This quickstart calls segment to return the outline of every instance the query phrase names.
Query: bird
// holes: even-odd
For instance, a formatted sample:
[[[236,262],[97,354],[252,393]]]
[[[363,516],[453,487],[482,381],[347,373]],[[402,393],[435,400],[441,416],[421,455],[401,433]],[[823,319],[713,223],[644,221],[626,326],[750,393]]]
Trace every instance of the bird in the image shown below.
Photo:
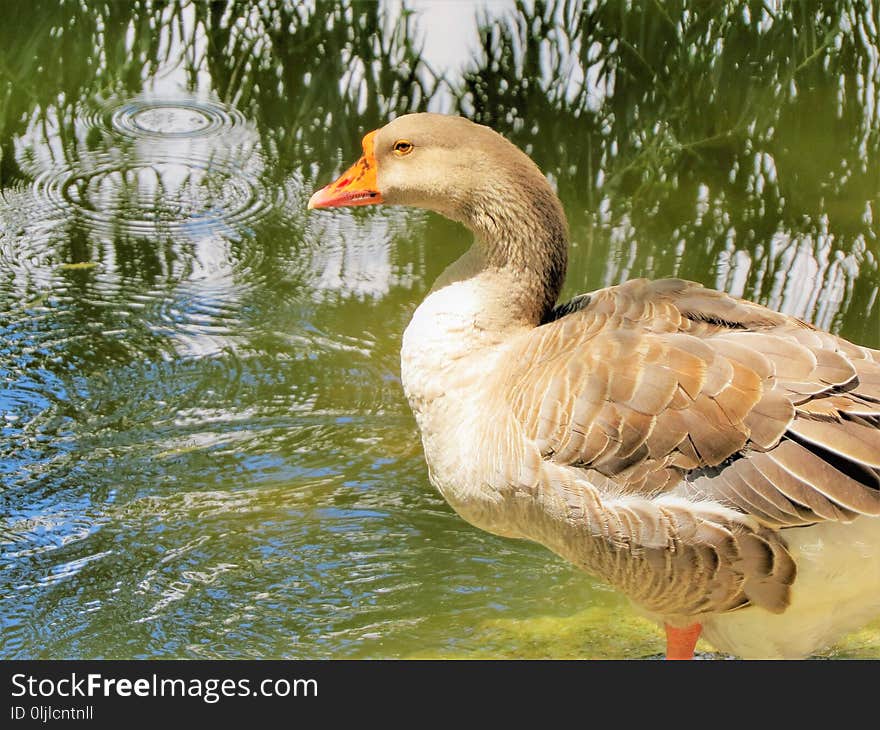
[[[758,304],[682,279],[634,279],[558,302],[569,256],[568,223],[554,188],[530,157],[498,132],[460,116],[418,112],[400,116],[362,138],[362,156],[336,180],[313,193],[308,209],[387,204],[428,209],[468,227],[474,243],[438,277],[402,334],[400,379],[421,436],[429,480],[462,519],[492,534],[536,542],[625,595],[637,611],[666,631],[666,659],[691,659],[699,636],[719,650],[742,658],[796,658],[808,656],[880,615],[880,353]]]

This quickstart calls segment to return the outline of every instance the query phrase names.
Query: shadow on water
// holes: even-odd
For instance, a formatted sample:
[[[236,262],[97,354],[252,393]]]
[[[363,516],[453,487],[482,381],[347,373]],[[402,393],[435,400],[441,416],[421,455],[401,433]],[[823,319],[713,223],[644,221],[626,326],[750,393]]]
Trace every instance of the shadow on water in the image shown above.
[[[497,539],[464,525],[429,488],[414,426],[397,381],[399,337],[416,302],[467,240],[463,231],[437,218],[398,209],[305,215],[306,197],[356,156],[360,135],[396,115],[428,108],[463,113],[494,126],[530,152],[556,185],[570,216],[573,245],[570,294],[637,276],[681,275],[778,307],[868,345],[880,346],[878,252],[877,9],[864,3],[802,3],[774,11],[762,3],[727,3],[713,10],[676,3],[458,3],[445,10],[474,40],[471,54],[446,67],[430,57],[428,9],[394,2],[60,3],[6,1],[0,32],[0,529],[0,655],[7,657],[634,656],[657,653],[656,634],[630,614],[620,598],[532,546]],[[846,656],[875,656],[879,641],[871,631],[843,646]]]

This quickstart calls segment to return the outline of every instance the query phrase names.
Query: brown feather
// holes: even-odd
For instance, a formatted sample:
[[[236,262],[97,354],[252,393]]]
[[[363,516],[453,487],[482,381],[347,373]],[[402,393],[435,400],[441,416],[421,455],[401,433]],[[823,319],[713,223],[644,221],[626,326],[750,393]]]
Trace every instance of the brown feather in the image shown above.
[[[851,478],[808,449],[792,441],[786,440],[768,454],[775,461],[806,484],[849,512],[845,521],[853,519],[859,514],[880,516],[880,481],[875,475],[870,486]]]
[[[772,452],[756,453],[750,461],[761,474],[780,492],[796,502],[805,506],[818,516],[824,519],[834,521],[847,521],[847,515],[841,511],[839,507],[817,492],[809,484],[804,482],[783,467],[771,456]]]
[[[785,432],[795,416],[795,408],[791,401],[778,391],[770,391],[759,400],[744,419],[744,424],[749,430],[749,439],[764,450],[770,448],[776,444]]]
[[[545,477],[534,484],[539,495],[550,489],[557,494],[522,504],[528,512],[537,500],[548,510],[564,510],[564,523],[593,536],[560,541],[553,527],[536,528],[547,517],[532,516],[522,523],[523,534],[537,534],[544,543],[622,589],[648,610],[691,617],[753,604],[778,612],[787,607],[797,570],[779,531],[823,520],[844,521],[880,510],[879,492],[855,478],[876,468],[880,403],[872,400],[874,377],[880,386],[880,371],[869,352],[779,314],[685,282],[631,282],[590,294],[588,302],[522,338],[530,344],[511,351],[503,389],[517,395],[509,402],[518,421],[543,455],[545,469],[569,471],[551,487]],[[694,494],[690,503],[663,500],[666,495]],[[531,463],[519,479],[531,481],[536,470]]]
[[[788,430],[809,442],[835,453],[844,458],[880,470],[880,432],[877,428],[855,423],[849,420],[820,420],[808,418],[796,418]]]

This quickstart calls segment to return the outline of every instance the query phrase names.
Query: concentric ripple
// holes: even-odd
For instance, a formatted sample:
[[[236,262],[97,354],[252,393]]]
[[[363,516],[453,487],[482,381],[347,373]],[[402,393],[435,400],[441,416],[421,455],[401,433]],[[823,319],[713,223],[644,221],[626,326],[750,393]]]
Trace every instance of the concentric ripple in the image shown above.
[[[143,235],[161,233],[238,233],[242,228],[259,220],[276,206],[278,194],[267,191],[256,178],[222,160],[192,158],[184,160],[175,156],[157,155],[146,159],[128,160],[107,160],[88,167],[45,171],[33,181],[34,192],[61,212],[78,216],[94,230],[102,232],[124,232]]]
[[[236,109],[213,101],[189,99],[133,99],[110,111],[109,125],[113,130],[135,138],[188,138],[211,135],[232,130],[243,125],[245,121],[244,116]]]
[[[128,233],[143,237],[181,233],[189,238],[216,235],[234,239],[279,205],[284,196],[282,188],[261,183],[265,161],[260,152],[258,135],[239,110],[221,103],[197,98],[137,98],[108,103],[92,114],[79,115],[77,142],[62,158],[52,152],[38,126],[29,131],[28,155],[20,155],[19,165],[32,177],[26,188],[42,218],[47,210],[54,220],[74,221],[98,233]],[[128,137],[134,144],[127,143],[119,137]]]

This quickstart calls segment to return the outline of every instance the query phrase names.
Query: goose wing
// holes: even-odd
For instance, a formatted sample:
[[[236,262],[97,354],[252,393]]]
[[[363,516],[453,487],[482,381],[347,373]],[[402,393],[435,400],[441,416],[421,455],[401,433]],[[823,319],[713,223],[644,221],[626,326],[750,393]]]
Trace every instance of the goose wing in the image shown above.
[[[777,530],[826,520],[849,521],[860,515],[880,515],[880,353],[817,330],[793,318],[684,280],[636,280],[575,299],[517,344],[503,385],[515,418],[549,470],[559,466],[584,476],[565,485],[568,521],[578,511],[604,530],[604,565],[591,568],[650,607],[685,614],[708,610],[726,610],[751,602],[782,611],[795,570]],[[688,603],[683,598],[689,585],[702,584],[702,596]],[[666,582],[652,603],[646,598],[655,577]]]
[[[856,514],[880,515],[880,352],[859,347],[786,316],[692,283],[679,280],[633,281],[595,293],[571,312],[534,330],[518,350],[506,385],[517,419],[548,461],[599,471],[629,493],[655,494],[689,481],[691,493],[723,499],[766,524],[779,527],[825,520],[852,520]]]

